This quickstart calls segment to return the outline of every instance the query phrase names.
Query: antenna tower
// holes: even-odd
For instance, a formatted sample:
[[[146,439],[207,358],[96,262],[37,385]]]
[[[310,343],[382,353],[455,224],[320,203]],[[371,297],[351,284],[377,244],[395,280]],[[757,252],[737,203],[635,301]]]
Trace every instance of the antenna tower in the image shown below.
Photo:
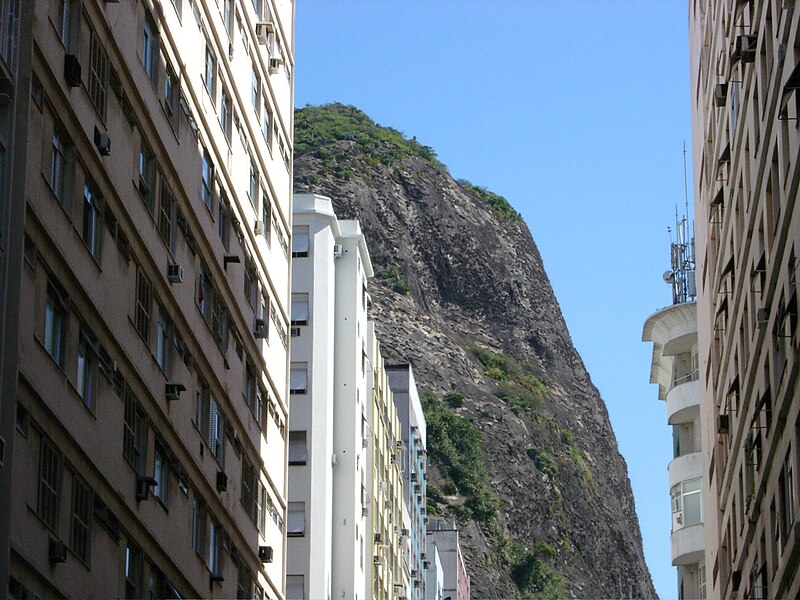
[[[685,201],[685,212],[683,216],[679,216],[677,206],[675,213],[675,241],[670,240],[671,244],[671,269],[664,273],[663,278],[672,288],[673,304],[695,300],[696,296],[694,235],[688,219],[689,210],[688,197],[688,182],[686,162],[686,150],[684,141],[683,153],[684,167]]]

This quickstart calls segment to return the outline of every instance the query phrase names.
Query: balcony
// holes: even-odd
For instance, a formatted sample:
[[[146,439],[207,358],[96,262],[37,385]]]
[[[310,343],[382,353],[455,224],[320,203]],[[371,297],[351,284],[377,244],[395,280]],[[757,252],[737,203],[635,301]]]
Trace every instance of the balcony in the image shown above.
[[[668,469],[669,475],[669,482],[670,488],[682,482],[701,477],[703,470],[702,452],[693,452],[676,458],[670,462]]]
[[[692,377],[693,373],[681,379],[678,383],[674,384],[666,395],[668,424],[673,424],[686,423],[696,420],[699,410],[700,388],[699,382],[696,376]]]
[[[671,557],[673,566],[686,565],[701,562],[704,556],[705,541],[704,534],[704,528],[702,524],[698,524],[674,531],[671,536]]]

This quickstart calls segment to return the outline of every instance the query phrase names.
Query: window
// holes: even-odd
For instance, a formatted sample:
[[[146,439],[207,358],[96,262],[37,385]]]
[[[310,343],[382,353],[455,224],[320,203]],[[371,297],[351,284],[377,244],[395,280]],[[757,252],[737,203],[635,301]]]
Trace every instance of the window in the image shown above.
[[[152,285],[140,265],[137,270],[136,298],[135,315],[135,325],[139,334],[149,346],[150,322],[152,310]]]
[[[37,513],[49,528],[55,531],[58,525],[59,500],[61,481],[62,455],[46,437],[42,436],[40,441]]]
[[[232,130],[232,103],[231,98],[226,89],[223,87],[221,95],[220,116],[220,122],[226,139],[230,142]]]
[[[192,511],[192,547],[199,556],[205,557],[206,539],[206,533],[207,509],[205,503],[196,496],[193,498]]]
[[[251,260],[247,259],[246,258],[244,272],[244,294],[248,305],[254,310],[255,310],[258,293],[258,288],[256,276],[255,267]]]
[[[673,521],[673,531],[686,527],[702,523],[701,488],[700,484],[701,480],[699,478],[686,481],[678,484],[671,489]]]
[[[166,62],[164,89],[164,109],[166,113],[173,130],[177,131],[178,119],[179,114],[178,109],[180,90],[179,80],[170,64]]]
[[[265,415],[265,404],[264,399],[265,393],[260,388],[256,390],[256,395],[255,418],[260,430],[266,434],[265,421],[264,417]]]
[[[780,518],[781,540],[784,544],[789,537],[790,529],[794,522],[794,498],[792,460],[791,453],[785,458],[783,469],[779,477],[780,511]]]
[[[140,474],[144,472],[147,452],[147,416],[140,404],[135,398],[130,388],[126,387],[124,397],[123,449],[124,458],[129,462],[136,472]]]
[[[286,596],[287,600],[305,600],[304,587],[304,575],[286,575]]]
[[[106,102],[109,72],[109,60],[105,49],[99,40],[95,31],[93,29],[90,34],[90,57],[89,82],[89,94],[91,101],[101,118],[105,121]]]
[[[245,372],[243,390],[243,396],[247,405],[252,411],[254,410],[256,389],[256,382],[255,369],[252,363],[248,360],[245,364]]]
[[[257,480],[255,468],[250,460],[244,454],[242,457],[242,484],[240,501],[246,512],[252,520],[256,521],[256,484]]]
[[[224,530],[221,524],[217,522],[212,518],[210,523],[209,534],[208,557],[208,567],[212,575],[220,575],[222,571],[222,549],[224,537]]]
[[[159,366],[164,374],[169,377],[170,373],[171,361],[172,340],[171,331],[173,326],[167,315],[160,313],[157,323],[156,332],[156,359]]]
[[[125,599],[134,599],[141,598],[142,566],[142,552],[138,547],[129,540],[126,549],[125,574]]]
[[[289,431],[289,450],[288,465],[305,465],[307,461],[306,431]]]
[[[63,204],[65,201],[65,184],[67,168],[67,146],[64,135],[57,130],[54,130],[52,138],[51,159],[50,186],[57,199]]]
[[[233,20],[233,0],[223,0],[222,9],[222,14],[226,32],[230,35],[232,30]]]
[[[292,537],[300,537],[305,535],[305,502],[288,502],[287,523],[287,536]]]
[[[267,497],[266,494],[266,488],[261,481],[258,481],[258,488],[256,512],[256,524],[259,531],[262,535],[266,535],[265,531],[267,506],[266,501]]]
[[[67,304],[65,296],[52,283],[48,283],[45,313],[44,347],[59,366],[63,367],[64,363],[64,345],[66,333],[67,309]]]
[[[255,163],[251,163],[250,171],[249,184],[249,198],[251,203],[254,208],[257,206],[258,200],[258,184],[259,178],[258,173],[258,169]]]
[[[291,325],[296,326],[307,325],[309,318],[309,297],[307,293],[303,293],[301,294],[292,294],[291,309]]]
[[[143,139],[140,146],[139,161],[139,180],[138,189],[141,196],[147,205],[148,211],[153,212],[153,205],[155,194],[155,158],[153,153],[148,144]]]
[[[252,596],[252,575],[247,566],[244,560],[240,559],[237,566],[237,599],[250,599]]]
[[[159,209],[158,214],[158,227],[160,235],[169,249],[174,251],[174,227],[176,207],[176,200],[168,184],[162,175],[160,179]]]
[[[150,13],[146,11],[145,16],[143,34],[142,57],[142,63],[149,79],[153,82],[156,80],[157,71],[156,64],[157,32],[157,28]]]
[[[154,477],[156,484],[152,492],[153,496],[157,498],[166,506],[169,499],[169,485],[170,477],[169,454],[161,441],[157,440],[155,445],[154,456]]]
[[[58,20],[58,24],[57,24],[59,35],[66,50],[69,51],[71,46],[71,33],[72,13],[71,0],[59,0]]]
[[[261,95],[261,80],[256,68],[254,64],[252,67],[251,96],[251,101],[253,108],[257,116],[259,113],[259,102]]]
[[[84,188],[83,219],[83,239],[91,254],[99,261],[100,257],[102,233],[102,221],[101,208],[102,202],[97,191],[92,184],[86,182]]]
[[[293,228],[292,245],[292,258],[303,257],[307,257],[309,254],[310,245],[309,234],[309,226],[298,226]]]
[[[225,247],[227,249],[229,245],[229,239],[230,221],[228,203],[226,195],[222,192],[221,192],[218,204],[218,220],[217,218],[218,232],[219,236]]]
[[[306,394],[308,386],[308,370],[307,363],[303,362],[291,363],[290,376],[290,394]]]
[[[271,234],[272,228],[271,224],[272,216],[272,211],[271,202],[266,190],[262,188],[262,212],[263,234],[267,244],[271,245]]]
[[[265,140],[271,151],[271,135],[272,113],[265,97],[263,100],[264,106],[262,117],[262,132]]]
[[[208,42],[206,42],[205,69],[204,80],[206,88],[211,97],[214,98],[216,82],[216,58]]]
[[[209,154],[207,150],[204,149],[203,155],[202,172],[202,183],[201,198],[204,205],[210,210],[212,209],[212,193],[213,189],[214,167]]]
[[[80,336],[78,351],[78,358],[76,384],[77,391],[83,400],[85,404],[90,410],[94,410],[94,402],[96,378],[97,356],[94,344],[90,334],[82,330]]]
[[[81,561],[88,563],[90,555],[90,532],[92,512],[92,491],[80,477],[73,475],[70,538],[70,548]]]
[[[203,438],[220,465],[224,465],[224,429],[225,421],[216,400],[205,383],[201,381],[198,383],[197,400],[197,422],[198,428]]]

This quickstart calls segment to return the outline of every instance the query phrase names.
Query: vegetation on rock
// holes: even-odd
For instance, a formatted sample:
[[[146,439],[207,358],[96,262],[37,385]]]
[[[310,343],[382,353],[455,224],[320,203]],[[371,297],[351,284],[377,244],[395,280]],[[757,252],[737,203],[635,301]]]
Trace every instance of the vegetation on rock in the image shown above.
[[[545,384],[533,374],[533,368],[529,365],[520,363],[511,357],[491,351],[473,343],[469,349],[483,365],[485,375],[498,382],[498,388],[495,395],[509,405],[515,414],[530,413],[538,408],[547,389]]]
[[[375,275],[382,283],[394,291],[404,295],[408,293],[410,289],[409,285],[405,280],[402,272],[400,268],[397,264],[391,264],[380,269]]]
[[[422,391],[420,397],[426,421],[428,453],[432,460],[439,468],[448,481],[465,499],[462,510],[477,521],[486,524],[493,522],[500,504],[499,499],[491,486],[485,465],[483,444],[479,430],[466,419],[461,417],[430,393]],[[451,509],[459,512],[459,505],[450,505]]]
[[[484,187],[475,185],[465,179],[459,179],[458,181],[467,191],[475,196],[490,207],[499,216],[504,219],[514,221],[522,221],[522,216],[514,209],[506,198],[490,191]]]
[[[537,541],[533,546],[533,551],[510,539],[506,546],[506,553],[507,559],[511,566],[511,576],[518,589],[529,598],[555,599],[568,597],[563,578],[554,568],[552,564],[557,555],[556,549],[542,541]]]

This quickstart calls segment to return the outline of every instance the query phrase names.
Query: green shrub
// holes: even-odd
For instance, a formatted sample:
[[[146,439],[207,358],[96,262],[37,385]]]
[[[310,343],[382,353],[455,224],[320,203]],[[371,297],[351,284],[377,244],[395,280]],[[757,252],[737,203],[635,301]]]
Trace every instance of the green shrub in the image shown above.
[[[533,552],[526,550],[512,566],[511,573],[512,579],[520,591],[524,593],[531,598],[567,598],[568,594],[565,588],[563,578],[554,568],[551,564],[557,553],[553,547],[544,542],[535,542]]]
[[[529,447],[526,451],[529,457],[533,460],[536,467],[543,473],[554,479],[557,472],[557,464],[555,458],[549,453],[542,449],[535,447]]]
[[[380,269],[375,275],[382,283],[394,291],[404,295],[410,291],[410,286],[405,280],[399,265],[394,263]]]
[[[451,408],[462,408],[465,395],[462,393],[456,392],[452,392],[445,395],[443,399],[447,405]]]
[[[517,221],[522,219],[521,215],[511,206],[507,199],[492,192],[483,187],[475,185],[464,179],[457,180],[464,188],[467,191],[475,196],[490,207],[499,217],[505,220]]]

